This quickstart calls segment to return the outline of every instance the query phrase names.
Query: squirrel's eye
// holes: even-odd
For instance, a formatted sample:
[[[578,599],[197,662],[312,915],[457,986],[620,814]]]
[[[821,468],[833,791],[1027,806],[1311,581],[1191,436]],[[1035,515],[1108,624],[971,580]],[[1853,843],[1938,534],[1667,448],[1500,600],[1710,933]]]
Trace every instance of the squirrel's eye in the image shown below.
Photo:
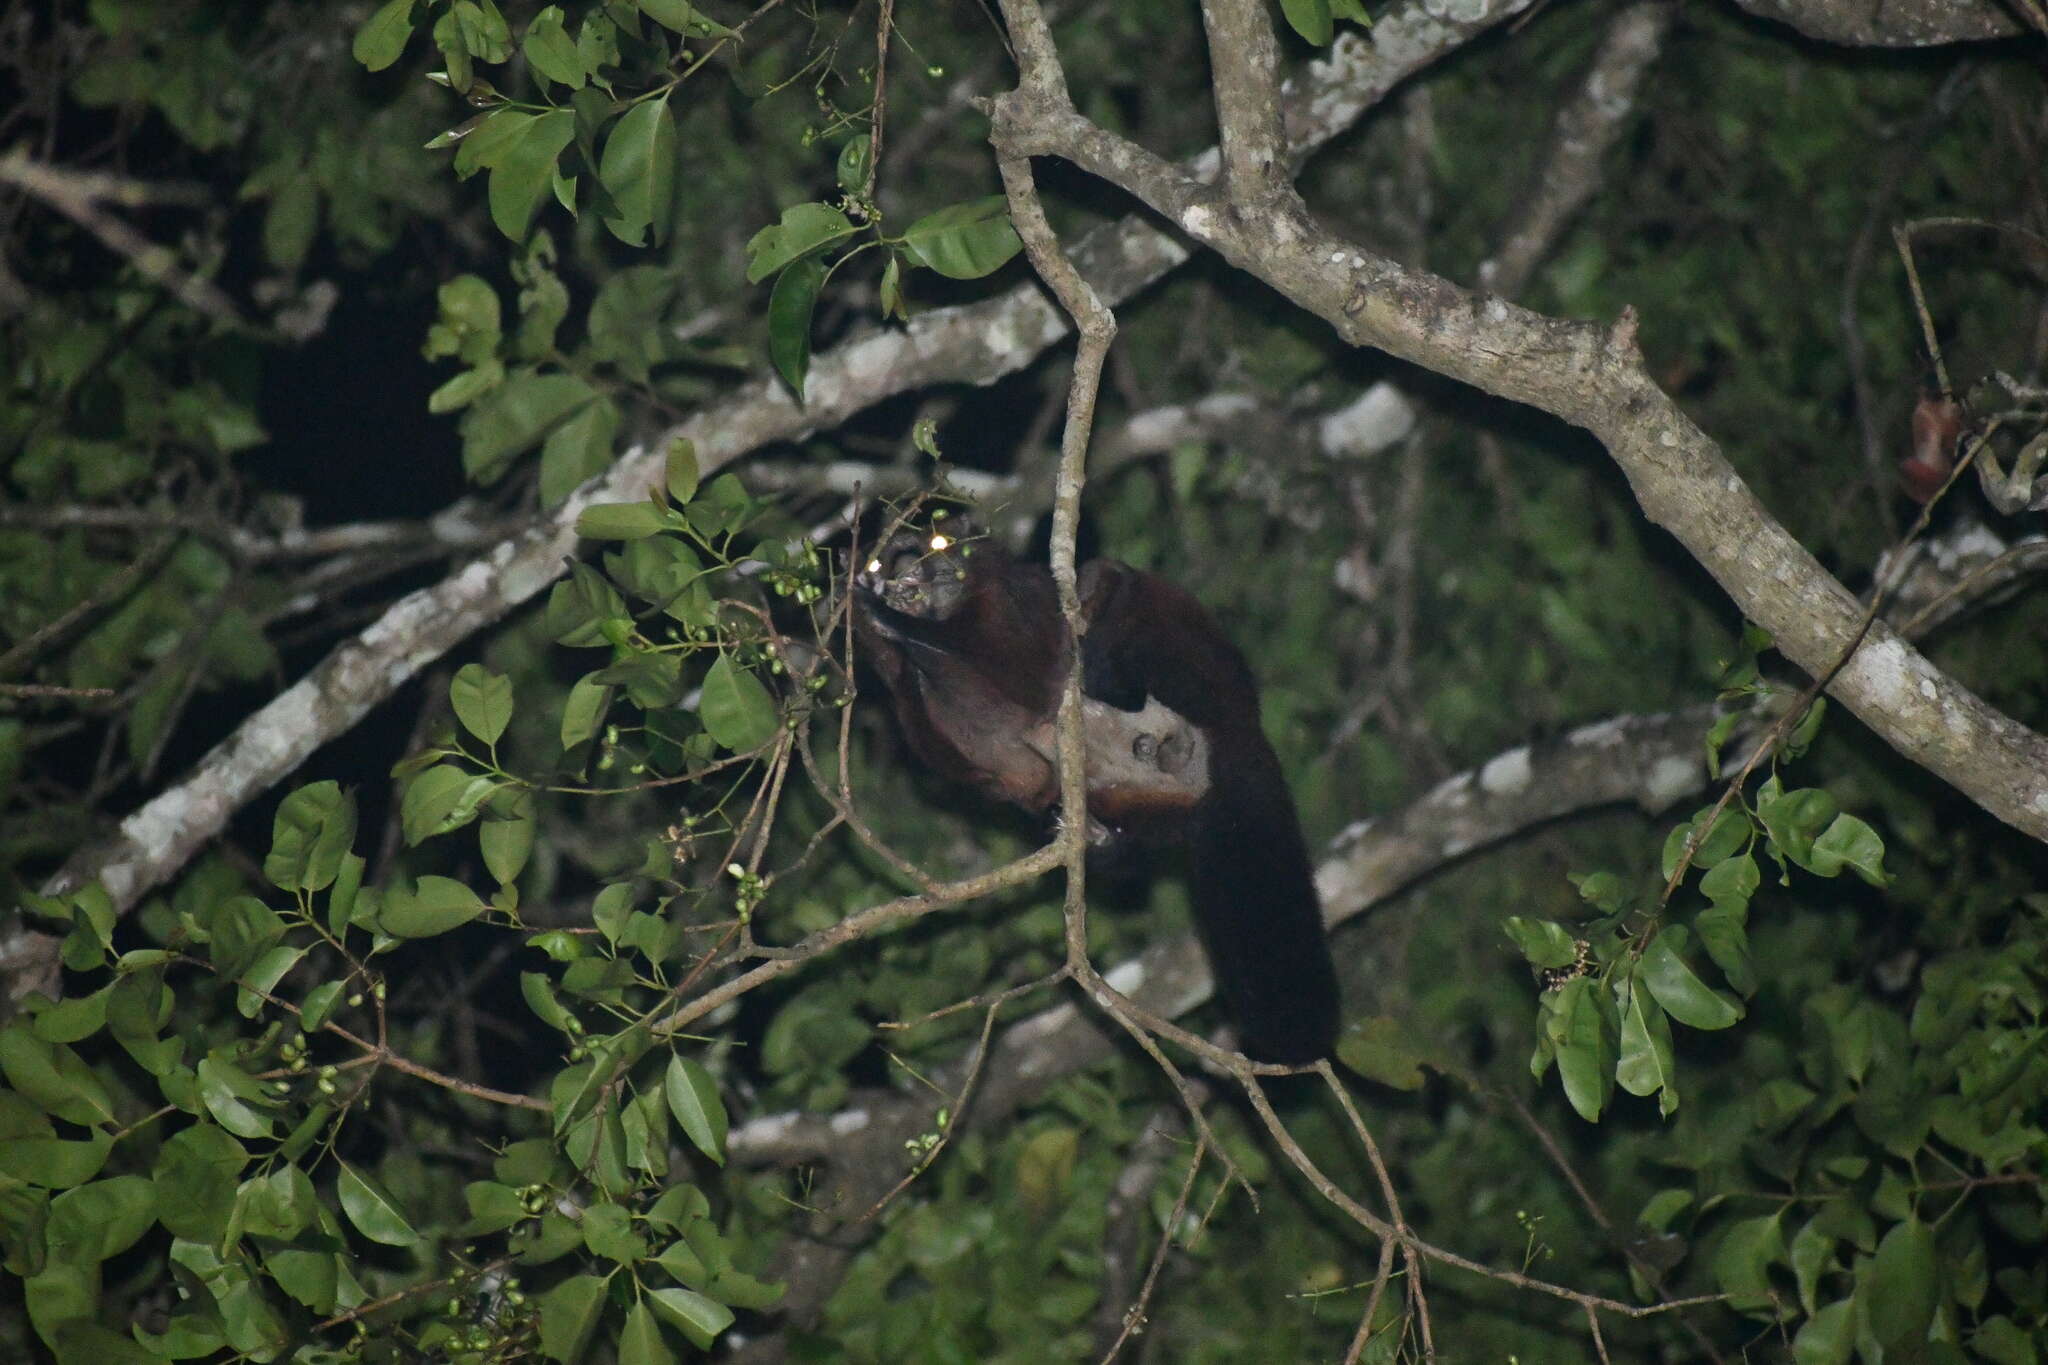
[[[875,558],[868,561],[866,567],[866,572],[870,574],[876,574],[880,572],[882,568],[882,564],[880,558]]]
[[[929,547],[934,552],[941,552],[947,549],[953,542],[946,535],[934,533],[930,538]]]

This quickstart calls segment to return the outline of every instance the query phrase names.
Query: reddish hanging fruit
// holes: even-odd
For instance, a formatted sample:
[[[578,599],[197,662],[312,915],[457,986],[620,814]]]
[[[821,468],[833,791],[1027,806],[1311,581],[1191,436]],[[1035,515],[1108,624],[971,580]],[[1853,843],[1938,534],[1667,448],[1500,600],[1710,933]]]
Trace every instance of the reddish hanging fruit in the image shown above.
[[[1928,394],[1921,397],[1912,414],[1912,454],[1900,463],[1900,472],[1907,494],[1922,505],[1931,501],[1944,485],[1953,469],[1955,447],[1964,425],[1961,406],[1951,399]]]

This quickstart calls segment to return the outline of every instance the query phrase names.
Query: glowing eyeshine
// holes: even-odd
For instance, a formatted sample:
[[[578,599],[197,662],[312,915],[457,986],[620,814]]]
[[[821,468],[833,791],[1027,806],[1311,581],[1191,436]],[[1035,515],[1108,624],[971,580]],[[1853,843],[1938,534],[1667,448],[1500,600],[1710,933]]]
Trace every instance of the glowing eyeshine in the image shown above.
[[[952,543],[950,538],[942,534],[934,534],[931,538],[929,543],[931,551],[938,552],[946,550]]]
[[[879,573],[882,567],[881,562],[877,557],[867,562],[866,571],[871,574]]]

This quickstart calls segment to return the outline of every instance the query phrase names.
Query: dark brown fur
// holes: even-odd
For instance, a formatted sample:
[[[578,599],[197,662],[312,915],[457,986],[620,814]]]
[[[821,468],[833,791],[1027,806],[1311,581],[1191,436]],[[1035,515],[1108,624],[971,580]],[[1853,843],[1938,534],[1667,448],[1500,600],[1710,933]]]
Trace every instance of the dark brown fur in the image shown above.
[[[1192,899],[1216,976],[1243,1034],[1243,1049],[1264,1061],[1303,1062],[1328,1054],[1338,1022],[1337,989],[1305,845],[1280,766],[1260,726],[1256,681],[1243,657],[1195,598],[1160,577],[1102,559],[1082,569],[1084,730],[1088,745],[1089,815],[1102,834],[1190,846]],[[964,547],[905,534],[895,538],[856,575],[856,624],[865,654],[885,680],[910,747],[934,770],[1001,800],[1043,812],[1058,800],[1052,729],[1072,652],[1048,569],[1016,561],[985,541]]]

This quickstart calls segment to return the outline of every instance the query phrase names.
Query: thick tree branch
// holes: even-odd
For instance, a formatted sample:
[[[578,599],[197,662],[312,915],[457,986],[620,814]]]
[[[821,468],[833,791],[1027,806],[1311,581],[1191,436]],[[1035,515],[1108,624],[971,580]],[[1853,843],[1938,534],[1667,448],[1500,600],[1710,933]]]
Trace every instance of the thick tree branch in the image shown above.
[[[1636,343],[1633,313],[1610,327],[1547,317],[1380,257],[1296,214],[1238,206],[1218,212],[1206,186],[1074,114],[1039,109],[1037,126],[1012,130],[1020,142],[1071,161],[1141,198],[1197,239],[1333,326],[1347,342],[1370,346],[1590,430],[1622,468],[1648,518],[1672,533],[1793,662],[1818,676],[1851,649],[1861,622],[1860,604],[1756,500],[1711,439],[1649,378]],[[1931,664],[1889,627],[1879,625],[1835,676],[1828,690],[1898,752],[1946,780],[1989,812],[2035,838],[2048,840],[2048,740],[2020,725]]]
[[[1660,55],[1677,8],[1669,0],[1643,0],[1617,14],[1573,98],[1562,106],[1552,126],[1551,136],[1513,226],[1497,251],[1478,268],[1481,286],[1506,298],[1520,295],[1539,261],[1548,253],[1568,221],[1602,186],[1601,159],[1635,117],[1637,99],[1649,70]]]
[[[1759,17],[1779,21],[1814,39],[1851,46],[1918,47],[2010,37],[2026,32],[2031,24],[2037,32],[2046,31],[2039,0],[1897,0],[1876,5],[1864,0],[1734,0],[1739,7]]]
[[[1294,196],[1285,156],[1285,142],[1277,99],[1277,44],[1265,0],[1204,0],[1202,10],[1210,60],[1212,89],[1217,116],[1224,183],[1229,198],[1236,202],[1277,202]]]

